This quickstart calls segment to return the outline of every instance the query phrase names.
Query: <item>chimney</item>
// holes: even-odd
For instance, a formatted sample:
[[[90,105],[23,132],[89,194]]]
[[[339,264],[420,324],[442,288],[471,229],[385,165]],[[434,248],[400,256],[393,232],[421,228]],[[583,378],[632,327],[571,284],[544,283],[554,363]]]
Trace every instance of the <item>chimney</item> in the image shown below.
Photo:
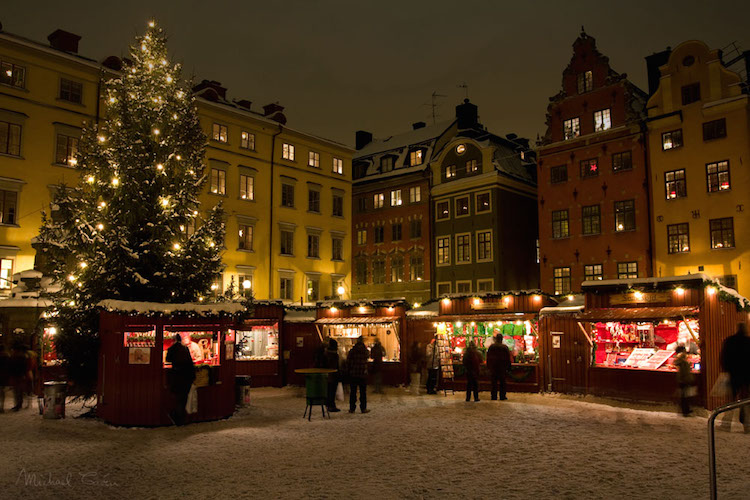
[[[671,54],[671,47],[667,47],[667,49],[663,51],[645,57],[647,65],[648,91],[649,96],[652,96],[658,88],[660,82],[661,74],[659,68],[668,62],[669,57]]]
[[[458,123],[458,129],[468,129],[477,127],[479,125],[478,118],[478,107],[475,105],[470,103],[468,98],[464,99],[464,103],[456,106],[456,116]]]
[[[361,130],[357,130],[355,138],[355,146],[357,150],[361,149],[372,142],[373,138],[372,133]]]
[[[252,102],[250,100],[242,99],[243,100],[239,100],[235,101],[235,104],[244,109],[248,111],[250,111]]]
[[[426,127],[426,123],[422,121],[420,121],[412,124],[413,130],[417,130]]]
[[[278,112],[284,111],[284,107],[282,106],[277,102],[275,103],[270,103],[266,105],[263,106],[264,114],[264,116],[268,116]]]
[[[123,60],[116,56],[109,56],[102,61],[102,65],[105,67],[115,71],[121,71],[123,67]]]
[[[224,100],[226,99],[226,93],[227,89],[223,87],[220,82],[212,80],[202,80],[202,82],[193,87],[193,92],[197,94],[201,94],[201,96],[211,101]]]
[[[60,29],[58,29],[47,37],[51,47],[58,50],[74,53],[78,53],[78,44],[81,38],[80,36]]]

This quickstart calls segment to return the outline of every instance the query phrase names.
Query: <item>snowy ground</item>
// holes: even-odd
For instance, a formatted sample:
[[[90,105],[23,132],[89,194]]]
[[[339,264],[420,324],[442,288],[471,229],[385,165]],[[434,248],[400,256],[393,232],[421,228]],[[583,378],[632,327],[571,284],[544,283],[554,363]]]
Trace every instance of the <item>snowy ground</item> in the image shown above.
[[[316,412],[311,422],[302,419],[304,400],[299,389],[253,389],[253,404],[228,420],[179,428],[139,429],[114,428],[96,420],[69,418],[80,411],[80,405],[69,405],[67,420],[43,420],[33,408],[0,415],[0,497],[5,498],[367,498],[625,498],[708,498],[706,416],[683,419],[668,407],[626,408],[610,401],[590,398],[512,394],[506,402],[491,402],[486,392],[480,403],[464,403],[463,395],[413,396],[394,388],[386,396],[371,395],[369,415],[340,413],[325,421]],[[736,423],[733,433],[717,433],[720,498],[748,498],[750,494],[750,439]]]

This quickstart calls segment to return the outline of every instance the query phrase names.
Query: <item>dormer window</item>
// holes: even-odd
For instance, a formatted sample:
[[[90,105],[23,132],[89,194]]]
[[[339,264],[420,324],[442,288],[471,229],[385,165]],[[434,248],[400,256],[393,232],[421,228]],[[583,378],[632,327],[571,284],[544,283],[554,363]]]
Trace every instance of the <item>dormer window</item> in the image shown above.
[[[446,167],[445,172],[445,178],[447,179],[451,179],[456,177],[456,166],[454,165],[450,165]]]
[[[423,162],[423,150],[419,149],[417,150],[411,151],[410,156],[410,165],[413,166],[421,165]]]
[[[592,71],[586,71],[577,75],[577,86],[578,94],[582,94],[593,90],[593,75]]]
[[[392,156],[385,156],[380,159],[380,168],[382,173],[388,172],[393,170],[393,166],[394,160]]]

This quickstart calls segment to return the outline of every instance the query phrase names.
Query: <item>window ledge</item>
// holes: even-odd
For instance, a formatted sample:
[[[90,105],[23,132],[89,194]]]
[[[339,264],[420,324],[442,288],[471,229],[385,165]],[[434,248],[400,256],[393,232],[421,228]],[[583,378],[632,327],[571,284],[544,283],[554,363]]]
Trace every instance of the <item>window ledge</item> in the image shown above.
[[[5,83],[0,83],[0,87],[5,88],[11,89],[28,93],[31,92],[25,87],[21,87]]]
[[[703,141],[704,143],[717,141],[722,139],[726,139],[728,136],[726,135],[724,136],[708,139],[703,139]]]
[[[68,164],[54,162],[50,165],[57,167],[66,168],[68,169],[75,170],[76,167]]]
[[[319,211],[315,211],[307,210],[307,213],[310,214],[321,215],[321,212]]]
[[[20,225],[13,223],[6,223],[0,222],[0,227],[18,228],[22,227]]]
[[[588,234],[582,233],[581,236],[585,238],[595,237],[597,236],[601,236],[602,233],[600,232],[596,233],[592,233]]]
[[[280,256],[287,257],[294,257],[294,254],[279,253]]]
[[[662,149],[662,152],[666,152],[671,151],[678,150],[682,149],[683,146],[676,146],[678,147],[674,147],[667,149]]]
[[[213,139],[208,140],[211,142],[209,143],[220,144],[226,146],[231,146],[231,144],[227,141],[223,141],[215,139],[211,138]]]
[[[250,249],[238,248],[236,250],[240,252],[249,253],[255,253],[255,251],[254,249]]]
[[[257,150],[253,148],[248,148],[240,146],[239,148],[244,151],[250,152],[257,153]]]
[[[86,108],[86,104],[85,106],[82,102],[76,102],[65,99],[59,97],[55,99],[57,100],[55,101],[63,103],[70,105],[77,106],[82,108]]]
[[[736,248],[736,246],[732,246],[732,247],[713,248],[711,248],[711,251],[718,251],[718,252],[735,250]]]
[[[0,153],[0,157],[4,157],[16,159],[21,160],[25,160],[25,158],[23,156],[19,155],[15,155],[7,153]]]
[[[612,170],[612,173],[615,174],[631,172],[634,170],[632,167],[627,169]]]
[[[343,219],[346,218],[342,215],[331,215],[331,217],[339,219]]]
[[[474,262],[479,263],[490,263],[494,262],[494,259],[478,259]]]
[[[244,202],[250,202],[254,203],[257,201],[253,198],[246,198],[238,197],[237,199]]]
[[[289,209],[296,210],[296,207],[292,206],[283,205],[279,205],[280,208],[284,208]]]
[[[317,257],[315,256],[306,256],[306,259],[315,260],[321,260],[321,259],[318,255]]]
[[[615,234],[626,234],[635,232],[638,230],[635,228],[631,229],[628,229],[619,231],[615,231]]]
[[[552,237],[551,239],[555,241],[568,240],[572,237],[568,236],[565,236],[563,237]]]
[[[332,257],[331,261],[336,262],[346,262],[342,259],[333,259]]]
[[[712,191],[707,191],[708,196],[722,194],[727,193],[731,193],[731,188],[729,189],[720,190]]]
[[[226,194],[216,193],[209,190],[208,194],[219,197],[228,198],[228,195]]]

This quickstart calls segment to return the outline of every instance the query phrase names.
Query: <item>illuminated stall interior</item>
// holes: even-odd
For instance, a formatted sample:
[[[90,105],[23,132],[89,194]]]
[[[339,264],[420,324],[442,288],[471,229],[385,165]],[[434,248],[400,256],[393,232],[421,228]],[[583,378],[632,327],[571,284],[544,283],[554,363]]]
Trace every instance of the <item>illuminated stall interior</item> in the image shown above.
[[[214,366],[220,364],[220,334],[214,329],[205,329],[205,327],[181,326],[171,326],[164,329],[163,354],[163,362],[165,367],[171,366],[166,360],[167,351],[174,342],[174,334],[180,334],[182,342],[188,349],[195,365],[205,365]],[[155,330],[144,332],[125,332],[126,347],[131,338],[133,342],[140,342],[145,338],[150,338],[152,334],[155,340]]]
[[[473,340],[484,359],[487,350],[494,341],[495,336],[502,335],[504,344],[508,346],[514,363],[536,363],[538,359],[538,338],[537,323],[535,319],[518,319],[515,315],[502,319],[483,320],[478,318],[473,321],[438,322],[434,324],[438,340],[446,342],[450,348],[452,358],[454,363],[460,363],[464,350]],[[531,315],[520,315],[524,317]]]
[[[316,320],[316,325],[321,338],[331,337],[338,342],[339,353],[344,359],[360,336],[364,337],[365,345],[370,349],[378,338],[385,350],[384,362],[400,362],[401,345],[398,318],[390,317],[350,317],[348,318],[324,318]]]
[[[255,323],[243,325],[242,329],[235,330],[235,337],[236,341],[235,348],[235,356],[238,361],[263,360],[279,360],[279,326],[277,321],[261,321]]]

